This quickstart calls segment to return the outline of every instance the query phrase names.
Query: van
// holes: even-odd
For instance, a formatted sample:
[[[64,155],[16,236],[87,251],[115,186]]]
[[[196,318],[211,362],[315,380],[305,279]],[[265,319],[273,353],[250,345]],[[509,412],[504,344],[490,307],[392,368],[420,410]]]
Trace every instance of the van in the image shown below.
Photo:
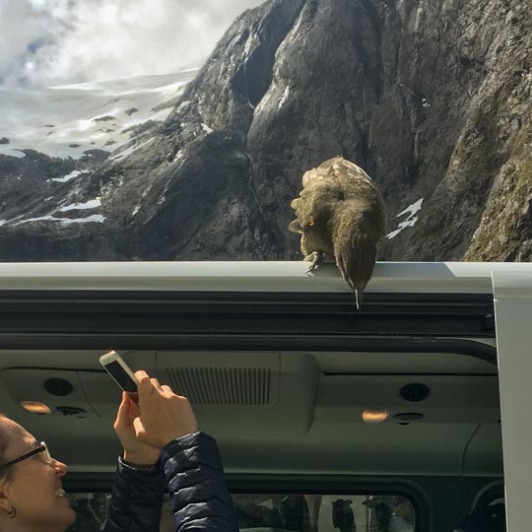
[[[182,262],[48,263],[0,264],[0,409],[48,444],[54,456],[70,466],[63,483],[79,516],[71,531],[94,531],[101,527],[120,447],[112,427],[121,392],[98,364],[99,355],[114,348],[133,369],[144,369],[191,400],[202,430],[217,438],[242,531],[291,530],[303,532],[368,532],[372,531],[451,532],[469,511],[505,505],[508,532],[529,530],[527,497],[532,491],[531,459],[532,439],[528,408],[532,363],[528,337],[532,313],[532,265],[516,263],[377,263],[360,311],[334,265],[328,264],[309,274],[305,262]],[[160,530],[172,530],[171,517],[166,510]]]

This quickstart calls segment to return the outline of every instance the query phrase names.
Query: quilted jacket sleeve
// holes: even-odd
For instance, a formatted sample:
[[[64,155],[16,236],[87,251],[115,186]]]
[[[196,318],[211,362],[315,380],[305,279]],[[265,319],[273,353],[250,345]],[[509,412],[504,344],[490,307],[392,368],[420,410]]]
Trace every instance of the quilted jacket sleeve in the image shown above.
[[[163,448],[161,458],[171,498],[176,532],[206,531],[211,532],[238,532],[236,513],[232,500],[225,482],[221,461],[216,442],[213,438],[202,432],[197,432],[172,441]]]
[[[104,532],[159,532],[162,509],[163,497],[166,485],[163,469],[160,463],[152,470],[140,470],[124,465],[120,458],[112,490],[111,500],[107,520],[104,527]]]

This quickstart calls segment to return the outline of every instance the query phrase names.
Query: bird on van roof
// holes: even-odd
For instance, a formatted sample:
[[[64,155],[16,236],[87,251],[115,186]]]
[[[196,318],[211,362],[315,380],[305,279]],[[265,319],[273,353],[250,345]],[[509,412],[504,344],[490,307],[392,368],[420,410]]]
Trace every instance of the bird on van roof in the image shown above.
[[[298,197],[291,202],[291,207],[295,210],[296,219],[290,223],[289,230],[301,234],[300,246],[305,259],[311,261],[309,272],[320,266],[326,254],[333,257],[344,279],[355,294],[357,310],[361,307],[363,292],[372,275],[376,259],[377,243],[385,235],[386,227],[385,205],[380,192],[370,177],[357,165],[339,156],[325,161],[316,167],[304,173],[302,180],[303,188]]]

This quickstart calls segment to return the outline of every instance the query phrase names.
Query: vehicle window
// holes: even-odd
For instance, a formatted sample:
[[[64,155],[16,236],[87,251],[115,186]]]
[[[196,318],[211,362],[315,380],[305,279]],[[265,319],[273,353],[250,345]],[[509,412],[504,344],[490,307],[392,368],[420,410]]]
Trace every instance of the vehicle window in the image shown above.
[[[106,493],[68,493],[70,503],[77,516],[76,521],[68,530],[70,532],[94,532],[102,530],[105,520],[107,512],[107,508],[110,500],[110,494]]]
[[[234,494],[233,498],[237,512],[239,529],[247,532],[263,530],[310,532],[414,532],[416,520],[414,505],[408,498],[399,493],[383,495],[363,494],[352,495],[346,494],[310,494],[280,493],[272,494],[257,493],[253,494]],[[70,493],[69,497],[73,508],[77,514],[76,522],[68,531],[73,532],[92,532],[103,529],[110,494],[102,493]],[[161,524],[161,532],[174,532],[170,500],[165,500]]]
[[[241,530],[261,528],[268,528],[307,532],[331,532],[370,531],[411,532],[415,531],[415,508],[408,498],[398,494],[385,496],[333,494],[259,494],[253,495],[236,494],[234,498],[239,520],[239,526]]]

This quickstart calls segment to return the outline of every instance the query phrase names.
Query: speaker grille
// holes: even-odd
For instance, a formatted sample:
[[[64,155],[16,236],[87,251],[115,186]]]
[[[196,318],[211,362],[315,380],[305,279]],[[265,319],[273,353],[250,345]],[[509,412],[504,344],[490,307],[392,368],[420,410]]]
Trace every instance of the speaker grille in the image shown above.
[[[168,379],[173,389],[179,394],[186,396],[193,404],[204,405],[231,405],[254,406],[270,405],[271,369],[267,368],[182,367],[180,368],[167,368]]]

